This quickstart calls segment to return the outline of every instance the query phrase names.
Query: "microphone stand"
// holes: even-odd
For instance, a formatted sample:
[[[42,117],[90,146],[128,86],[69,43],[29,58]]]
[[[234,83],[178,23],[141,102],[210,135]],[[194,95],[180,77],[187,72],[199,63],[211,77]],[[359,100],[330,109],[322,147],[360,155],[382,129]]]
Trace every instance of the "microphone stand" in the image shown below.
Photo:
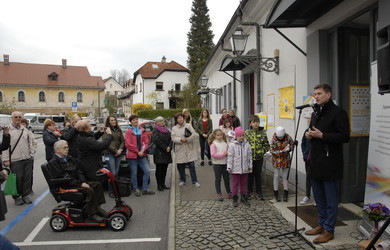
[[[281,236],[285,236],[291,234],[292,234],[299,237],[307,243],[311,248],[315,249],[315,246],[299,232],[305,230],[305,228],[304,227],[299,229],[297,229],[298,203],[298,150],[296,150],[297,145],[298,147],[297,135],[300,122],[301,115],[302,113],[302,109],[299,109],[299,114],[297,126],[295,133],[294,140],[294,147],[292,151],[292,158],[294,155],[294,150],[295,152],[295,161],[296,165],[295,180],[295,221],[294,230],[289,232],[284,233],[268,237],[270,238],[268,239],[273,239]],[[289,170],[288,174],[287,179],[288,180],[291,167],[292,159],[289,162]]]

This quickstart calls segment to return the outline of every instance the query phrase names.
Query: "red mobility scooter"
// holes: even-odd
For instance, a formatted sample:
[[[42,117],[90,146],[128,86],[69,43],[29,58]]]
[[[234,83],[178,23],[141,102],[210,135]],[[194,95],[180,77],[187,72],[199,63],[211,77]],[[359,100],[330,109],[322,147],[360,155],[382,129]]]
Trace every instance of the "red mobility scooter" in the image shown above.
[[[106,219],[104,222],[97,222],[89,220],[86,211],[85,195],[76,189],[62,189],[61,184],[67,183],[69,179],[65,178],[57,179],[53,178],[46,163],[41,165],[42,171],[49,186],[50,191],[58,203],[64,201],[66,202],[60,204],[52,210],[52,216],[50,220],[50,226],[54,232],[60,232],[65,231],[68,227],[91,226],[104,227],[109,226],[113,231],[123,231],[127,224],[127,222],[131,217],[133,212],[131,207],[121,200],[121,198],[116,180],[113,174],[108,170],[104,168],[97,171],[97,176],[108,176],[108,181],[112,183],[114,195],[115,195],[115,206],[108,212],[101,210],[98,214]]]

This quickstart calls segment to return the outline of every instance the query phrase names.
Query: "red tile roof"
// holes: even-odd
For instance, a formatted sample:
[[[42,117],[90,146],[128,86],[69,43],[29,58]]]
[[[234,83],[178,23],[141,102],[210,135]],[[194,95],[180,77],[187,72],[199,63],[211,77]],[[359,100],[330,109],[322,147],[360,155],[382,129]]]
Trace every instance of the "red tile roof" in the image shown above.
[[[189,69],[181,65],[174,61],[170,61],[172,62],[148,62],[145,64],[139,69],[134,73],[134,79],[133,77],[134,81],[139,73],[144,79],[152,79],[156,78],[160,75],[165,71],[190,72],[189,71]],[[157,65],[156,69],[155,67],[154,69],[153,65]]]
[[[58,86],[63,87],[67,86],[71,87],[94,88],[104,89],[104,85],[102,77],[98,76],[91,76],[86,66],[68,66],[64,68],[60,65],[35,64],[12,62],[8,65],[4,65],[4,63],[0,61],[0,85],[20,85],[43,86]],[[59,75],[57,81],[51,80],[48,76],[53,73],[54,72]]]

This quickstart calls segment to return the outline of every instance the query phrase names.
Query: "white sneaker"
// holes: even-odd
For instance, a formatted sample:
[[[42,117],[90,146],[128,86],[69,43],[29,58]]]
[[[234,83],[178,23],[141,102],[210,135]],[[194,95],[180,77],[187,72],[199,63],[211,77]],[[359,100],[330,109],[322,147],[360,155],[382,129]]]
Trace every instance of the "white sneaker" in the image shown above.
[[[197,182],[193,185],[197,188],[200,188],[202,186]]]
[[[309,203],[310,202],[310,198],[306,196],[305,196],[301,202],[300,203],[301,205],[305,205]]]
[[[316,203],[317,202],[313,201],[313,204],[316,208]]]
[[[185,184],[182,180],[179,184],[180,187],[184,186]]]

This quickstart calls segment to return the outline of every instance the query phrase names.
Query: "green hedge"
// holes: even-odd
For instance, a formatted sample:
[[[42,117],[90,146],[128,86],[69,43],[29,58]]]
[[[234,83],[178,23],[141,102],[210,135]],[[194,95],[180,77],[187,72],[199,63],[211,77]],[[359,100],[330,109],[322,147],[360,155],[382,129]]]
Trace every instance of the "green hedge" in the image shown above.
[[[137,112],[138,117],[146,119],[154,119],[159,116],[161,116],[165,118],[165,119],[169,119],[171,118],[177,113],[182,111],[182,109],[154,109],[152,110],[141,110]],[[200,117],[200,113],[202,109],[198,108],[190,108],[189,110],[193,119],[197,117]]]

